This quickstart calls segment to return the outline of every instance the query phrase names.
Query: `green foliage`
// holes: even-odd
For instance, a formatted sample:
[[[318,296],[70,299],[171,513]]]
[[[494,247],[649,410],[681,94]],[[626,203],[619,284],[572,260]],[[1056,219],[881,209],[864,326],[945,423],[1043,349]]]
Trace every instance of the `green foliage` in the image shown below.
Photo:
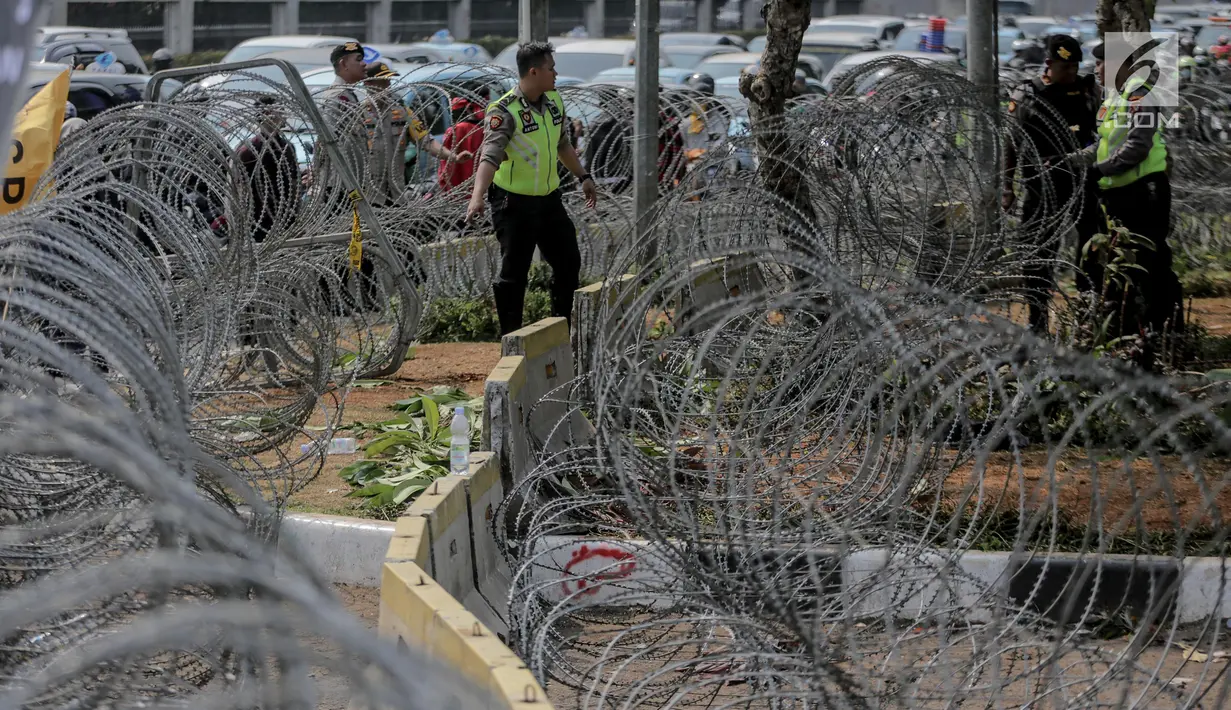
[[[472,399],[460,389],[436,386],[429,391],[391,404],[390,408],[400,412],[395,418],[373,425],[354,424],[349,429],[359,437],[372,436],[363,446],[364,458],[342,469],[338,475],[354,488],[347,497],[364,499],[362,507],[393,518],[437,479],[449,474],[450,425],[453,407],[464,406],[469,421],[472,451],[479,446],[482,423],[482,398]]]
[[[421,321],[419,342],[428,343],[461,342],[484,342],[499,340],[499,325],[495,310],[495,305],[492,297],[485,297],[477,300],[457,299],[437,299],[431,302]]]
[[[1198,298],[1231,296],[1231,252],[1221,248],[1202,248],[1197,245],[1203,241],[1208,244],[1225,245],[1231,238],[1231,216],[1213,213],[1184,213],[1176,216],[1176,233],[1184,235],[1185,250],[1176,250],[1173,260],[1173,267],[1180,278],[1186,296]]]
[[[499,340],[499,322],[496,314],[494,301],[489,295],[479,299],[437,299],[432,302],[423,317],[420,328],[420,342],[427,343],[462,342],[490,342]],[[540,262],[533,264],[529,274],[523,312],[523,323],[528,324],[552,316],[550,290],[552,272],[547,263]],[[581,286],[590,282],[583,279]]]

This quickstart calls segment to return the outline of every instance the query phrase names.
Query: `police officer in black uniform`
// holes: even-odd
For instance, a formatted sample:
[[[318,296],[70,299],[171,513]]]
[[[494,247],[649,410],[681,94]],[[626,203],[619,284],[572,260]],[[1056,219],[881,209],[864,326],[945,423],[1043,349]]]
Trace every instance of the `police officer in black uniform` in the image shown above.
[[[1015,88],[1010,98],[1008,113],[1018,121],[1007,144],[1002,206],[1012,211],[1017,197],[1013,180],[1028,141],[1035,151],[1022,164],[1019,184],[1024,195],[1022,210],[1022,234],[1032,236],[1038,248],[1025,271],[1030,328],[1041,333],[1048,332],[1048,307],[1055,284],[1053,265],[1061,237],[1075,218],[1077,231],[1078,287],[1083,293],[1095,290],[1102,277],[1091,266],[1080,262],[1083,246],[1101,229],[1100,214],[1093,184],[1082,171],[1065,166],[1062,156],[1096,142],[1097,116],[1102,98],[1094,75],[1079,76],[1082,48],[1076,39],[1060,34],[1049,39],[1043,73]]]

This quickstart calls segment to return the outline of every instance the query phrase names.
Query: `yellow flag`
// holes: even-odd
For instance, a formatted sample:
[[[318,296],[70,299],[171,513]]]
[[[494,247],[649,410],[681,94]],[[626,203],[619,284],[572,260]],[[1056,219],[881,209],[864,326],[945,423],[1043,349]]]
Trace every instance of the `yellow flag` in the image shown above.
[[[9,165],[5,168],[3,189],[0,199],[0,215],[20,209],[28,201],[30,194],[41,175],[52,162],[59,138],[69,89],[69,71],[65,70],[61,75],[46,85],[30,99],[15,119]]]

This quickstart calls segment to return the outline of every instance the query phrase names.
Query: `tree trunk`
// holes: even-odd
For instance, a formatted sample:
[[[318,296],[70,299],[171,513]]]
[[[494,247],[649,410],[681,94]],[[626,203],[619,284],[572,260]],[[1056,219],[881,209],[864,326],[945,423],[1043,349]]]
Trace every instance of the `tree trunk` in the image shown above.
[[[795,166],[797,154],[784,130],[784,108],[794,79],[803,36],[810,23],[811,0],[771,0],[763,6],[762,13],[766,22],[767,41],[757,74],[740,76],[739,90],[750,102],[750,117],[760,158],[760,170],[767,189],[798,209],[806,216],[813,216],[802,174]]]
[[[1110,32],[1150,32],[1150,21],[1153,17],[1155,6],[1155,0],[1098,0],[1096,9],[1097,21],[1100,32],[1104,36]]]

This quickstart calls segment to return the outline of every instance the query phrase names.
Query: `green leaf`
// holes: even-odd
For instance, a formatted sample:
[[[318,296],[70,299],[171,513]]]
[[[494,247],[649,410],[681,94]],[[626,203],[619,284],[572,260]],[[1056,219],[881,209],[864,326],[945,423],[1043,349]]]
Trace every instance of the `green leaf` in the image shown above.
[[[426,422],[425,439],[434,439],[436,436],[440,418],[440,413],[435,401],[430,398],[426,397],[422,400],[423,411]]]
[[[371,379],[369,380],[356,380],[351,384],[355,387],[363,389],[371,389],[382,386],[392,384],[392,381],[384,380]]]
[[[370,498],[387,494],[391,497],[394,486],[382,483],[375,483],[348,493],[346,497],[351,498],[366,497]]]
[[[381,462],[362,460],[344,467],[339,473],[339,477],[353,485],[364,486],[374,479],[378,478],[385,473],[385,467]]]
[[[411,415],[417,414],[421,412],[423,399],[420,395],[410,398],[396,401],[389,405],[390,408],[402,410]]]
[[[404,503],[412,496],[416,496],[424,491],[427,487],[427,483],[417,483],[414,481],[407,481],[396,488],[392,495],[392,502],[396,505]]]
[[[394,447],[403,446],[414,447],[422,445],[423,441],[416,433],[408,431],[391,431],[380,434],[364,447],[365,454],[372,456],[377,456],[382,454]]]

